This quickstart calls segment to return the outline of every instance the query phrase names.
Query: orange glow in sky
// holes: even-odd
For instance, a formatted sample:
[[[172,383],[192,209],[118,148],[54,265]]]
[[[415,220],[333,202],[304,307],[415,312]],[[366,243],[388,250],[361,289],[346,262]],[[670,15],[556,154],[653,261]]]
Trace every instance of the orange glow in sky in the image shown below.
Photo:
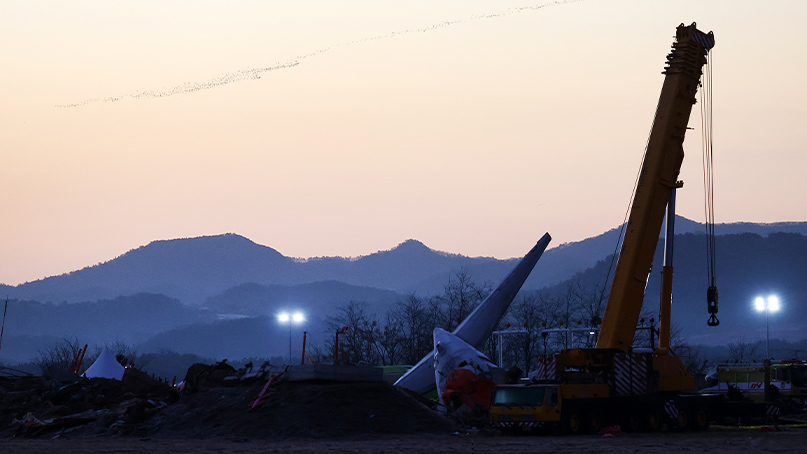
[[[15,284],[90,266],[155,240],[234,232],[293,257],[366,255],[414,237],[434,249],[474,256],[521,257],[545,231],[553,234],[553,246],[597,235],[622,223],[661,89],[665,59],[678,24],[696,22],[702,31],[713,31],[715,196],[717,222],[807,221],[807,193],[802,173],[807,169],[807,64],[805,57],[807,1],[497,1],[208,1],[49,1],[0,2],[0,145],[1,283]],[[700,119],[694,108],[677,202],[680,215],[703,222]]]

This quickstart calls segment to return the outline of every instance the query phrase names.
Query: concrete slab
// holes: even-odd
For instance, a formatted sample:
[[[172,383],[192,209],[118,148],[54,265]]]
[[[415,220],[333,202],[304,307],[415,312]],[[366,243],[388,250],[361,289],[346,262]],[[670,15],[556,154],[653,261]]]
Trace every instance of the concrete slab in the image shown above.
[[[291,381],[318,380],[341,381],[361,381],[368,382],[383,381],[383,372],[382,368],[376,367],[341,365],[320,364],[292,366],[287,369],[286,380]]]

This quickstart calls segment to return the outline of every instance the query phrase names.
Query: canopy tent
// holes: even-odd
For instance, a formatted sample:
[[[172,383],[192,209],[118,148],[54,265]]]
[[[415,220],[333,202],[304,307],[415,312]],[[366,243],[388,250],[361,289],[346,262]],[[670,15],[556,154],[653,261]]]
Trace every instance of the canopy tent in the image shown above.
[[[124,367],[116,360],[114,355],[109,350],[105,348],[101,353],[96,361],[86,370],[85,375],[88,378],[96,378],[96,377],[121,380],[125,371]]]

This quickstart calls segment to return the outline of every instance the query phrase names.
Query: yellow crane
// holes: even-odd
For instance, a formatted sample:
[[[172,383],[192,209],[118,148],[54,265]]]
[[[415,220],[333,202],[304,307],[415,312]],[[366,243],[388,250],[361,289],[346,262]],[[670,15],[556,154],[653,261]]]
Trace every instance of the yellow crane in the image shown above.
[[[672,283],[672,227],[676,189],[682,186],[678,178],[684,154],[683,142],[707,57],[715,42],[713,34],[700,31],[694,24],[679,26],[664,71],[665,76],[651,133],[638,179],[621,250],[595,348],[566,349],[540,359],[537,384],[526,386],[504,386],[497,388],[491,409],[491,421],[496,426],[530,428],[554,423],[570,432],[597,431],[605,424],[620,424],[625,430],[656,429],[664,422],[680,429],[705,430],[714,415],[722,411],[720,396],[694,394],[695,383],[680,359],[670,351],[670,314]],[[633,350],[632,345],[643,302],[645,288],[666,213],[668,221],[667,245],[663,270],[658,348],[653,351]]]

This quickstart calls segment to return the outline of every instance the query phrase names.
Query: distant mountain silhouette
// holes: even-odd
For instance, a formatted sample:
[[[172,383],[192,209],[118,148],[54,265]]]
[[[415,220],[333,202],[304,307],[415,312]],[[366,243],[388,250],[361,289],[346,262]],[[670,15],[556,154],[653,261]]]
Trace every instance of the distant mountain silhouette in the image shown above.
[[[108,262],[69,273],[11,287],[6,285],[0,288],[13,298],[53,302],[69,302],[92,301],[140,292],[161,293],[190,304],[201,304],[207,298],[221,293],[232,287],[245,283],[255,283],[263,285],[295,285],[330,280],[355,285],[407,292],[417,288],[417,284],[439,273],[447,274],[459,268],[487,262],[496,263],[494,258],[472,258],[433,251],[416,241],[410,239],[393,249],[354,259],[335,257],[325,257],[302,260],[285,257],[273,249],[259,245],[239,235],[225,235],[173,240],[157,241],[128,252]]]
[[[263,316],[259,317],[217,321],[209,324],[195,324],[166,331],[153,337],[139,346],[142,351],[159,351],[167,349],[177,352],[188,353],[219,360],[224,359],[237,359],[249,357],[266,357],[277,354],[288,357],[289,334],[285,329],[279,328],[273,317]],[[302,330],[294,330],[294,345],[301,341],[296,338],[302,337]]]
[[[273,249],[259,245],[241,236],[230,234],[217,236],[155,241],[148,245],[130,251],[110,261],[68,273],[20,285],[8,292],[10,296],[21,299],[55,302],[69,302],[92,301],[143,292],[159,293],[187,302],[200,302],[206,297],[224,290],[237,283],[257,281],[266,275],[275,276],[279,280],[289,279],[284,273],[291,270],[293,260],[283,256]]]
[[[212,312],[194,309],[163,295],[142,293],[108,300],[70,304],[56,304],[14,300],[10,302],[6,317],[2,351],[0,361],[10,363],[29,360],[61,339],[71,338],[94,347],[118,341],[130,344],[140,343],[159,333],[178,327],[197,323],[214,321],[216,317]]]
[[[93,301],[144,292],[163,294],[187,304],[200,305],[211,298],[241,284],[280,285],[291,286],[326,281],[337,281],[354,286],[369,287],[403,293],[433,294],[439,292],[448,281],[450,275],[464,268],[478,281],[496,284],[508,273],[518,258],[503,260],[487,257],[469,257],[432,250],[416,240],[407,240],[393,249],[355,258],[328,257],[301,259],[287,257],[272,249],[235,234],[157,241],[130,251],[110,261],[76,271],[15,286],[0,286],[0,290],[12,298],[55,303]],[[552,286],[595,264],[615,251],[619,232],[618,228],[591,238],[550,248],[546,252],[525,284],[524,289],[537,289]],[[749,224],[717,224],[716,233],[754,233],[764,236],[777,231],[807,234],[807,223]],[[677,232],[705,232],[703,225],[677,217]],[[524,244],[525,254],[534,244]]]
[[[411,291],[426,296],[440,293],[452,273],[464,268],[477,283],[497,284],[518,259],[471,258],[432,250],[416,240],[408,240],[392,249],[356,258],[325,257],[302,260],[288,257],[235,234],[217,236],[152,242],[105,263],[63,275],[2,289],[11,298],[0,363],[27,360],[60,338],[75,336],[80,342],[95,345],[119,340],[140,345],[140,352],[170,350],[210,357],[264,355],[288,355],[288,332],[273,319],[278,310],[294,307],[304,310],[309,318],[303,327],[292,329],[295,337],[305,328],[320,345],[330,336],[325,329],[327,316],[350,302],[367,302],[369,311],[381,315]],[[771,336],[794,340],[807,328],[807,306],[800,301],[807,292],[807,223],[717,225],[717,282],[720,293],[720,327],[707,328],[705,290],[707,285],[704,225],[678,217],[676,243],[673,306],[673,322],[692,343],[718,344],[764,336],[764,317],[754,312],[751,304],[757,295],[778,294],[784,310],[770,316]],[[596,237],[546,250],[523,290],[561,295],[571,282],[590,289],[605,282],[620,230],[614,229]],[[657,319],[661,240],[645,296],[644,311]]]
[[[372,302],[375,311],[382,312],[393,306],[395,302],[402,300],[404,295],[392,291],[366,287],[358,287],[336,281],[325,281],[308,284],[303,284],[295,286],[275,285],[266,286],[253,283],[241,284],[229,289],[223,293],[209,298],[205,302],[203,307],[219,314],[250,316],[268,315],[270,310],[281,310],[304,309],[310,313],[327,313],[336,307],[345,306],[352,302]]]

